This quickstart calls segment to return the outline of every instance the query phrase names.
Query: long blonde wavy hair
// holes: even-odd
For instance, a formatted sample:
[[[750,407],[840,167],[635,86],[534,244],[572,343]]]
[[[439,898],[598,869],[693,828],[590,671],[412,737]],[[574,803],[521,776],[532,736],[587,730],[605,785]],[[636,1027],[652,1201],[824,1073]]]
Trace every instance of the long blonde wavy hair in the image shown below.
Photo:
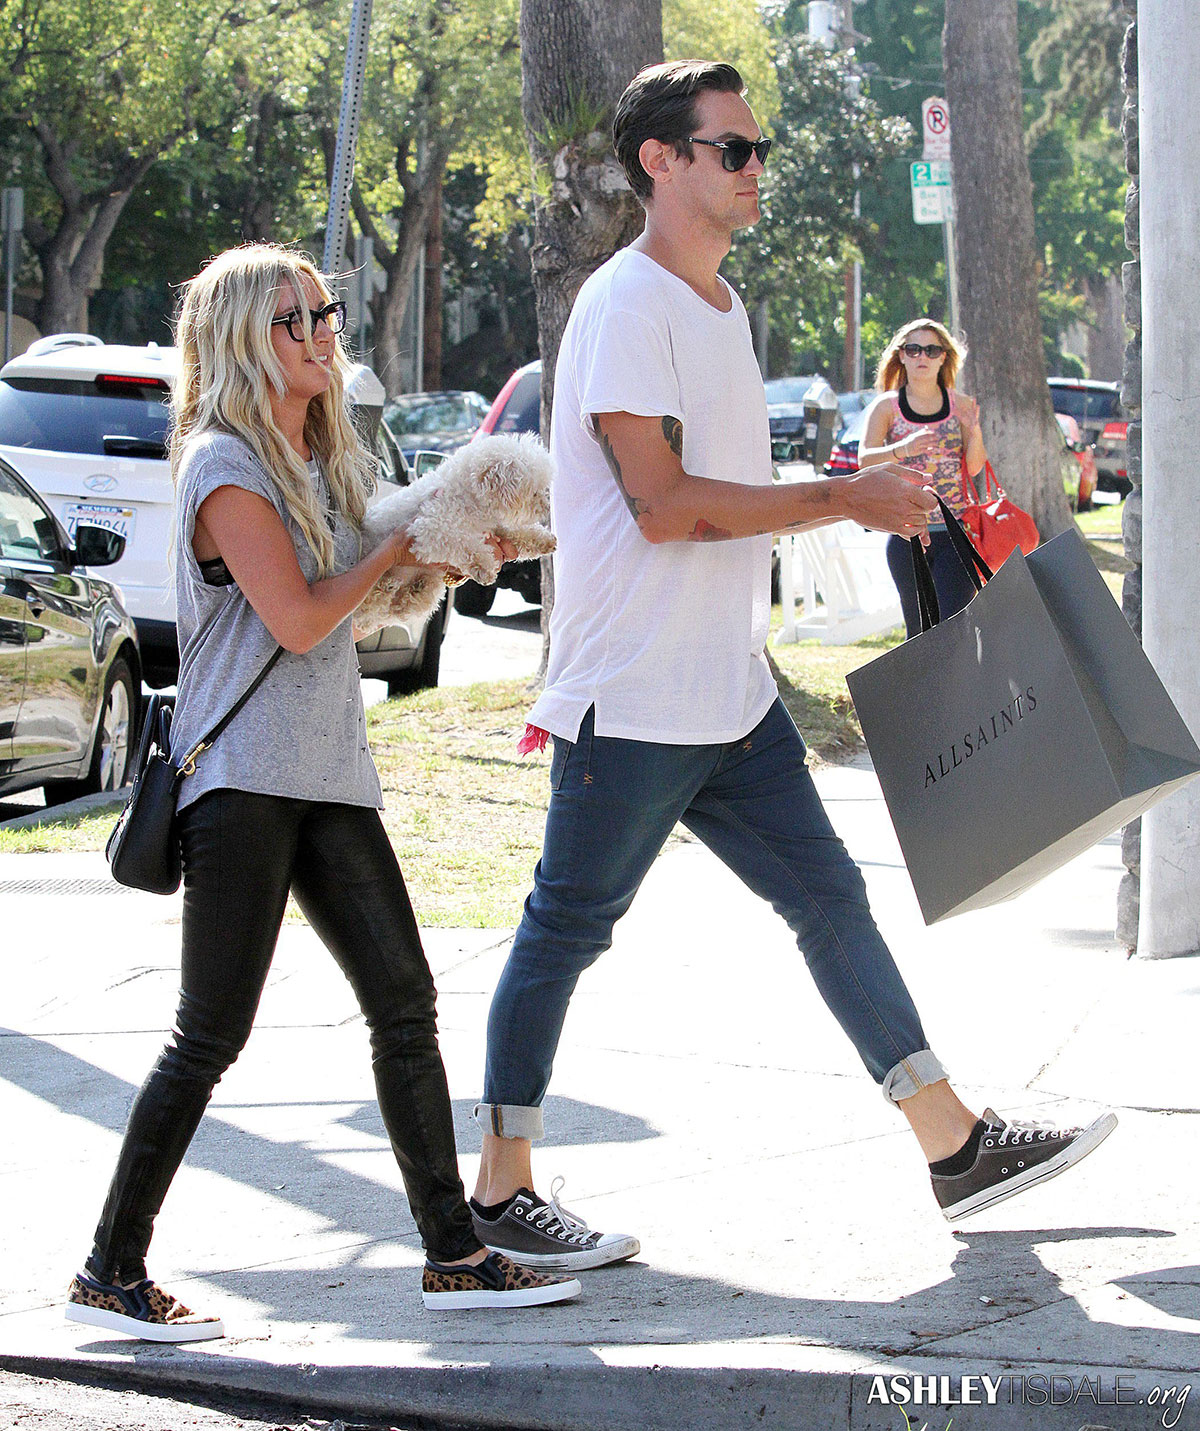
[[[899,350],[917,331],[928,331],[934,333],[946,350],[938,375],[940,383],[948,390],[954,389],[959,370],[967,354],[967,348],[955,339],[943,324],[929,319],[913,321],[903,326],[891,339],[880,358],[875,381],[875,388],[881,393],[904,386],[905,374]]]
[[[281,290],[294,292],[304,327],[306,348],[312,353],[311,321],[301,279],[310,278],[325,302],[333,301],[328,286],[310,256],[276,244],[250,243],[218,254],[187,284],[175,327],[182,370],[172,396],[171,467],[176,481],[183,452],[191,438],[213,429],[232,433],[247,443],[275,482],[286,506],[315,556],[321,577],[331,574],[335,557],[332,534],[302,459],[288,443],[274,420],[268,393],[284,394],[286,381],[271,342],[271,326]],[[321,462],[336,506],[355,524],[360,526],[375,480],[374,466],[351,421],[345,394],[351,366],[339,339],[335,342],[329,387],[309,402],[303,437]]]

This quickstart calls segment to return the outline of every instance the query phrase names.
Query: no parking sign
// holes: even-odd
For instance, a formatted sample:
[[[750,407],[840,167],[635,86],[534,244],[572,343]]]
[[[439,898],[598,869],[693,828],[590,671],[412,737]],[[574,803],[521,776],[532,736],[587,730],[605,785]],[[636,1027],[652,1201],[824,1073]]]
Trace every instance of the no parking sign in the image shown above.
[[[950,160],[950,119],[948,105],[944,98],[928,98],[922,104],[923,160]]]

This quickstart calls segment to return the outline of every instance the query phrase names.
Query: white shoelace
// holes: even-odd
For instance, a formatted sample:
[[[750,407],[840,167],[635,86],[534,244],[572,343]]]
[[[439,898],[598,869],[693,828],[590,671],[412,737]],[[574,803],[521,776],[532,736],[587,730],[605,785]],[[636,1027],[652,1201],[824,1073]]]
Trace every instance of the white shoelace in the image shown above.
[[[558,1200],[558,1195],[565,1181],[561,1175],[552,1182],[550,1200],[539,1209],[536,1224],[540,1229],[550,1231],[564,1240],[580,1243],[585,1242],[591,1233],[587,1223],[561,1205]]]
[[[1042,1141],[1059,1132],[1053,1125],[1030,1120],[1005,1124],[1002,1130],[989,1129],[989,1132],[999,1132],[996,1142],[997,1146],[1014,1145],[1025,1143],[1031,1143],[1036,1140]]]

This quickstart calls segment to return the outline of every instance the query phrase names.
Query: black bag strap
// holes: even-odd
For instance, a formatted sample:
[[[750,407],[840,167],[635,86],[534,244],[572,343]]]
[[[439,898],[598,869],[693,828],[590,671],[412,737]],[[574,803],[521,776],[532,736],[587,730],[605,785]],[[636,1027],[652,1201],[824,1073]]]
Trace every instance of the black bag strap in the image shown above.
[[[984,582],[991,579],[994,573],[973,545],[962,523],[939,495],[937,500],[953,548],[977,592],[981,591]],[[932,629],[941,619],[935,586],[925,551],[919,537],[910,538],[910,547],[922,634]]]
[[[992,579],[994,572],[974,546],[963,524],[939,495],[937,499],[953,547],[976,590],[981,590],[984,582]]]
[[[278,645],[264,666],[225,715],[209,731],[181,761],[178,768],[180,780],[194,772],[196,759],[206,749],[210,747],[244,706],[261,684],[279,659],[283,652],[283,647]]]
[[[910,541],[910,546],[921,633],[927,632],[940,622],[940,610],[934,582],[925,551],[919,537],[912,537]]]

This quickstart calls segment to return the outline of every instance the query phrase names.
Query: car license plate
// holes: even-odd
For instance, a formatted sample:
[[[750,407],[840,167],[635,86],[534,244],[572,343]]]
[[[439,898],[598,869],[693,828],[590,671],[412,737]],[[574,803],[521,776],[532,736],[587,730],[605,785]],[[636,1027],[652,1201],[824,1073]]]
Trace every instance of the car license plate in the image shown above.
[[[73,542],[79,525],[89,525],[112,531],[124,537],[127,543],[132,540],[136,521],[136,509],[116,505],[93,503],[70,503],[65,506],[63,513],[64,524],[69,538]]]

